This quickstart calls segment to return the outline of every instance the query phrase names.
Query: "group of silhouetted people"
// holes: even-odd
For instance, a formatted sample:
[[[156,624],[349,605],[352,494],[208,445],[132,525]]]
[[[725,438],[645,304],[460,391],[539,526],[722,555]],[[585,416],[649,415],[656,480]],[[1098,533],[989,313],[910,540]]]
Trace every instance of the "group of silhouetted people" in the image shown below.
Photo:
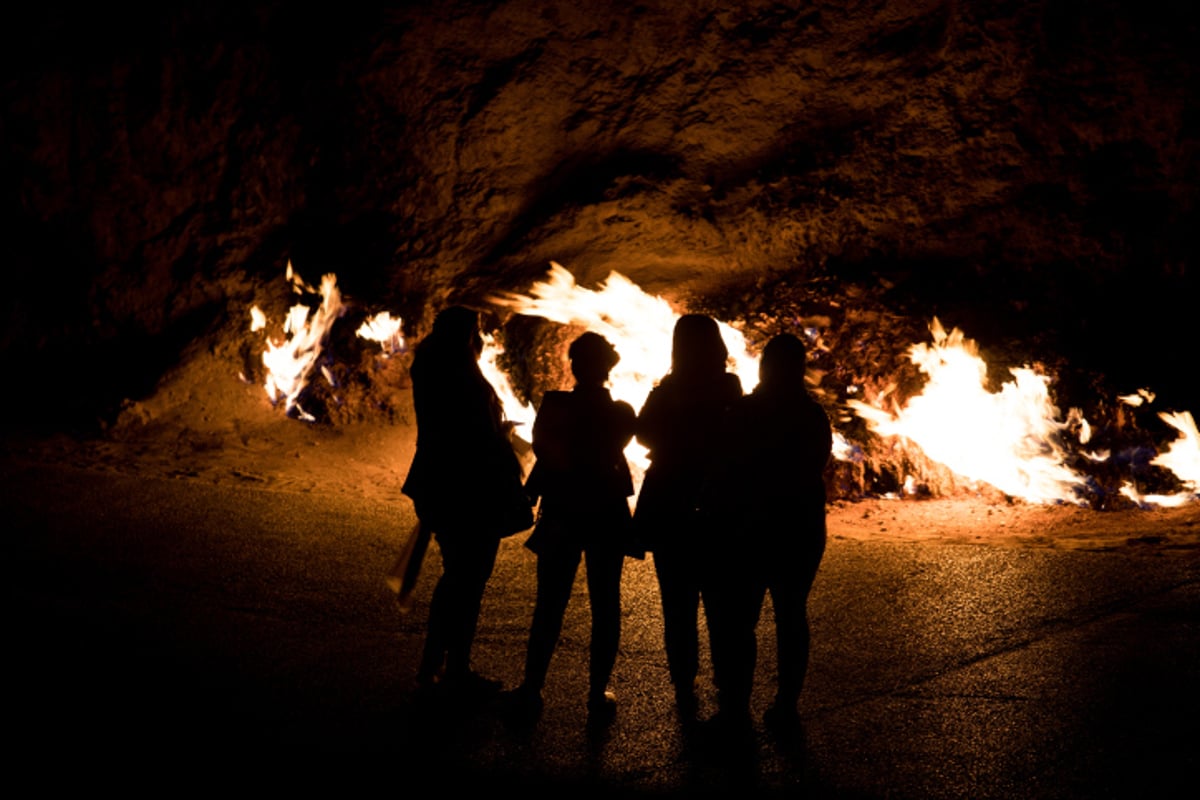
[[[507,714],[530,722],[542,710],[542,693],[580,562],[584,562],[592,623],[587,706],[590,723],[611,721],[617,705],[610,684],[620,640],[620,582],[625,558],[651,554],[660,590],[668,670],[679,715],[690,722],[696,716],[701,603],[708,631],[719,710],[711,723],[733,733],[751,728],[750,701],[757,655],[756,631],[766,592],[772,595],[779,673],[775,699],[764,719],[779,729],[795,725],[809,654],[808,597],[826,546],[824,473],[833,440],[828,417],[805,387],[807,352],[803,340],[788,333],[772,337],[762,352],[758,385],[746,395],[738,377],[727,370],[728,353],[715,319],[702,314],[684,314],[674,327],[670,370],[649,394],[641,410],[611,397],[606,383],[620,356],[603,336],[587,331],[571,342],[568,352],[574,387],[544,394],[531,432],[535,464],[525,480],[498,397],[478,367],[482,341],[477,312],[457,305],[441,312],[415,353],[411,374],[417,425],[417,448],[403,491],[412,499],[421,525],[432,531],[442,555],[443,570],[433,594],[417,684],[477,697],[498,693],[502,686],[473,672],[469,655],[484,592],[502,538],[532,528],[525,545],[537,555],[537,591],[522,684],[504,695]],[[634,481],[623,450],[635,438],[648,449],[650,464],[631,512]]]

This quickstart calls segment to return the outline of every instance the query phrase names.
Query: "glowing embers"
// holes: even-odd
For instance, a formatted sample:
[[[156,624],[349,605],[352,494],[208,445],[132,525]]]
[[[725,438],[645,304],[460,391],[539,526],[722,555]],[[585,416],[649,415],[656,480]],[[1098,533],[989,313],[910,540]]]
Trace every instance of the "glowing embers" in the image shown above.
[[[1060,437],[1068,425],[1059,420],[1059,411],[1050,398],[1047,378],[1027,368],[1012,368],[1013,381],[1004,384],[999,392],[990,392],[985,388],[986,366],[973,343],[958,328],[947,333],[936,318],[931,325],[934,345],[918,344],[910,348],[910,358],[929,379],[921,394],[911,397],[902,408],[886,411],[855,399],[847,403],[880,436],[900,436],[918,445],[927,457],[969,480],[984,482],[1012,496],[1037,503],[1064,501],[1083,504],[1080,494],[1086,479],[1068,466]]]

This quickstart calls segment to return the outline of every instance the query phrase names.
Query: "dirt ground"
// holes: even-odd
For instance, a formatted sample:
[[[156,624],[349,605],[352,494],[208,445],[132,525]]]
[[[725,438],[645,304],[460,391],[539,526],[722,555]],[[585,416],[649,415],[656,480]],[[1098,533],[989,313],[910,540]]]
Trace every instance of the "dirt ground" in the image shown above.
[[[414,448],[415,431],[410,414],[401,414],[390,423],[316,424],[288,418],[268,401],[261,387],[237,381],[224,360],[213,358],[166,382],[150,400],[128,404],[120,419],[99,437],[9,435],[6,448],[10,457],[40,461],[59,461],[90,469],[226,484],[253,485],[267,491],[343,494],[382,503],[408,504],[400,489]],[[831,537],[904,542],[938,541],[970,545],[1091,550],[1152,549],[1164,552],[1193,551],[1200,546],[1200,501],[1172,509],[1130,509],[1100,512],[1067,504],[1037,505],[1004,499],[992,492],[972,496],[926,499],[873,499],[831,503],[828,516]]]

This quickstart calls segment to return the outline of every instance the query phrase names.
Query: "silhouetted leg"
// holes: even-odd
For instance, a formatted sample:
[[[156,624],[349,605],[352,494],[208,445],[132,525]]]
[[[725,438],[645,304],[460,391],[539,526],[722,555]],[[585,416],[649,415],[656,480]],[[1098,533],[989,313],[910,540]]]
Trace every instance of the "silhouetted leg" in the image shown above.
[[[756,627],[766,587],[746,572],[738,573],[734,566],[704,591],[704,603],[709,632],[714,678],[718,691],[719,707],[723,716],[731,720],[748,717],[757,657]]]
[[[438,676],[444,665],[449,635],[449,629],[452,624],[456,576],[453,570],[447,567],[447,558],[445,552],[447,545],[442,535],[434,534],[443,560],[443,571],[436,585],[431,598],[422,657],[417,676],[418,683],[429,684]],[[455,562],[452,557],[448,563]]]
[[[563,552],[553,551],[540,554],[537,561],[537,594],[527,650],[524,680],[524,686],[528,689],[541,692],[552,656],[558,642],[565,612],[570,596],[580,557],[579,550]]]
[[[810,635],[806,604],[808,588],[798,582],[793,585],[786,581],[776,581],[770,589],[775,615],[778,673],[776,704],[785,708],[793,708],[800,695],[807,671],[810,640]]]
[[[810,630],[807,609],[808,599],[824,549],[823,537],[819,547],[815,545],[812,552],[802,555],[792,573],[777,569],[771,576],[769,589],[771,593],[775,616],[779,676],[776,705],[793,710],[803,688],[808,666],[810,645]]]
[[[624,561],[624,554],[622,550],[596,547],[588,550],[586,554],[586,570],[592,625],[590,648],[590,696],[602,695],[608,687],[619,647],[620,629],[620,582]]]
[[[494,566],[499,547],[499,540],[492,538],[477,539],[469,535],[446,537],[439,541],[443,562],[443,573],[435,591],[435,602],[439,603],[439,635],[444,642],[446,654],[446,671],[448,676],[460,676],[470,672],[470,656],[485,588]],[[435,610],[431,605],[431,621]]]
[[[430,604],[426,634],[420,666],[418,670],[417,681],[421,684],[429,684],[435,679],[441,670],[444,662],[446,649],[446,614],[448,585],[445,580],[444,572],[435,587]]]
[[[695,682],[698,671],[698,620],[700,596],[698,581],[691,558],[685,553],[667,548],[658,548],[653,555],[663,611],[665,648],[670,678],[675,688],[677,702],[694,710],[695,697]]]

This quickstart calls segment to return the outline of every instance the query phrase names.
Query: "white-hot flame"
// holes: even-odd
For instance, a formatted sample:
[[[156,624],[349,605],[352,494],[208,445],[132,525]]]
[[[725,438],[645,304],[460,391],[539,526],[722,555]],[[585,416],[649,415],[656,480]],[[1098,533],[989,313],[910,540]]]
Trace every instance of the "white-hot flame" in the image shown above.
[[[1155,507],[1168,508],[1179,507],[1192,502],[1193,496],[1188,493],[1176,493],[1167,495],[1161,494],[1141,494],[1134,485],[1128,482],[1124,482],[1119,490],[1121,495],[1143,507]]]
[[[528,294],[502,293],[492,297],[493,302],[521,314],[540,317],[566,325],[576,325],[604,336],[621,355],[610,376],[610,386],[613,397],[630,403],[635,410],[640,409],[654,385],[670,368],[673,329],[680,315],[666,299],[648,294],[623,275],[613,271],[598,289],[592,290],[578,286],[572,274],[558,263],[552,262],[548,278],[533,285]],[[746,392],[757,384],[757,358],[747,352],[744,334],[727,324],[718,321],[722,337],[730,354],[730,369],[738,375]],[[505,407],[510,419],[532,421],[534,411],[515,399],[515,393],[507,387],[497,389],[506,401]],[[635,467],[644,469],[648,463],[645,449],[635,442],[625,451]],[[508,382],[499,369],[493,369],[488,379]]]
[[[1200,433],[1195,420],[1190,412],[1162,412],[1159,417],[1177,429],[1182,436],[1171,443],[1167,450],[1156,457],[1150,463],[1171,469],[1188,490],[1196,494],[1200,494]]]
[[[310,320],[310,308],[302,303],[292,306],[284,322],[282,340],[268,341],[262,359],[267,371],[264,387],[272,403],[284,402],[286,411],[290,412],[294,409],[301,418],[312,422],[314,418],[298,406],[298,400],[321,354],[333,322],[343,313],[344,309],[334,274],[325,274],[322,279],[320,290],[321,302]],[[290,261],[287,274],[296,291],[317,292],[294,275]]]
[[[985,386],[986,367],[973,342],[957,329],[947,333],[936,318],[931,325],[934,343],[911,346],[910,359],[929,377],[924,390],[892,413],[855,399],[847,403],[880,436],[901,436],[917,444],[928,458],[971,480],[988,483],[1008,494],[1032,502],[1077,502],[1086,480],[1067,465],[1061,440],[1068,429],[1076,430],[1082,444],[1090,440],[1091,427],[1076,408],[1063,423],[1049,394],[1048,378],[1026,367],[1010,369],[1014,379],[992,393]],[[609,380],[613,396],[640,409],[656,381],[669,370],[672,333],[680,314],[666,299],[650,295],[615,271],[595,290],[581,288],[567,269],[553,262],[547,280],[533,284],[528,295],[502,293],[491,300],[516,312],[601,333],[622,355]],[[319,291],[306,284],[287,263],[287,276],[296,294],[320,294],[321,302],[315,313],[304,303],[291,307],[283,324],[284,338],[268,341],[262,359],[268,372],[264,384],[269,399],[305,420],[315,419],[297,404],[314,368],[319,366],[330,381],[327,365],[318,363],[333,324],[345,312],[334,274],[324,274]],[[1182,435],[1150,463],[1172,470],[1187,491],[1171,495],[1142,495],[1128,483],[1121,492],[1141,505],[1180,505],[1200,496],[1200,433],[1190,412],[1159,414]],[[480,367],[500,396],[508,419],[518,424],[517,435],[528,438],[536,413],[531,405],[521,401],[499,363],[504,349],[489,335],[485,335]],[[758,383],[758,357],[747,352],[744,335],[727,323],[717,322],[730,354],[730,369],[738,375],[747,393]],[[384,312],[367,319],[356,335],[381,344],[386,355],[404,350],[400,320]],[[862,452],[839,432],[834,432],[834,458],[854,461]],[[638,484],[648,462],[645,449],[635,442],[626,450]],[[1144,388],[1119,400],[1135,406],[1154,401],[1154,394]],[[269,320],[257,305],[250,310],[252,332],[265,329]],[[1083,455],[1102,462],[1108,454]]]
[[[931,325],[934,345],[919,344],[910,348],[910,358],[929,378],[924,390],[893,414],[854,399],[847,403],[882,436],[901,436],[917,444],[928,457],[970,480],[985,482],[1012,496],[1033,502],[1080,501],[1076,491],[1084,485],[1084,478],[1065,465],[1065,453],[1058,439],[1065,426],[1049,396],[1048,379],[1028,368],[1012,368],[1013,381],[1004,384],[999,393],[986,391],[986,365],[977,353],[976,345],[957,329],[947,333],[936,318]]]
[[[384,311],[365,320],[355,333],[358,337],[378,343],[381,347],[385,356],[389,356],[404,350],[405,342],[402,333],[402,319],[398,317],[393,318],[389,311]]]
[[[1118,396],[1118,400],[1133,407],[1141,406],[1144,403],[1152,403],[1157,395],[1147,389],[1141,388],[1136,393]]]
[[[500,399],[507,420],[525,428],[517,433],[528,440],[536,412],[532,406],[520,400],[506,373],[499,365],[499,360],[504,352],[503,347],[495,341],[495,336],[485,332],[482,336],[484,346],[479,362],[480,368],[485,377],[495,389]]]
[[[1160,412],[1159,417],[1180,432],[1180,436],[1152,460],[1150,464],[1162,467],[1172,472],[1182,485],[1184,490],[1170,494],[1142,494],[1133,483],[1126,481],[1122,485],[1119,493],[1141,506],[1176,507],[1188,504],[1200,496],[1200,437],[1195,420],[1190,412]],[[1145,390],[1140,390],[1139,395],[1145,398],[1146,402],[1153,402],[1155,396]]]

